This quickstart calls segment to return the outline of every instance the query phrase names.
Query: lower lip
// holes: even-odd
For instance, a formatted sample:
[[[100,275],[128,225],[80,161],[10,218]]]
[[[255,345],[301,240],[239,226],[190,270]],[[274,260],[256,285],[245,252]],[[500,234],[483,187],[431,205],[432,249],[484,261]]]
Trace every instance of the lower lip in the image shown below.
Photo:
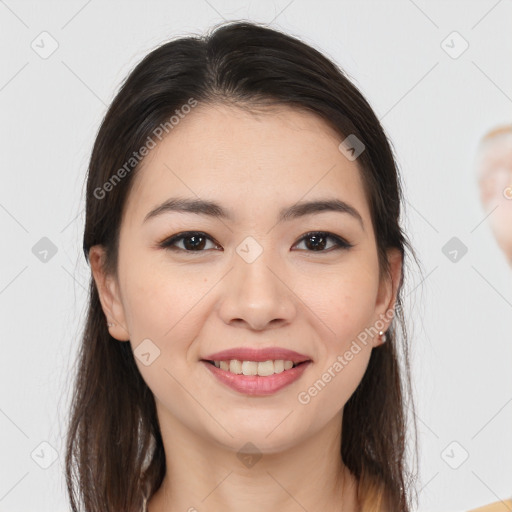
[[[289,385],[299,379],[311,362],[310,360],[288,370],[269,376],[248,376],[235,374],[221,369],[210,363],[205,361],[201,361],[213,374],[217,378],[224,384],[238,392],[249,395],[261,396],[270,395]]]

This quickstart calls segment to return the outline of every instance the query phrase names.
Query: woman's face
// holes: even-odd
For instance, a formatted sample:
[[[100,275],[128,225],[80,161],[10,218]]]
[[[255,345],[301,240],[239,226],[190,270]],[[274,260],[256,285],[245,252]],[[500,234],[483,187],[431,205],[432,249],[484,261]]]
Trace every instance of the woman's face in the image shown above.
[[[499,135],[488,141],[481,147],[477,160],[477,168],[481,201],[487,213],[493,212],[489,217],[490,225],[500,247],[504,252],[508,260],[512,265],[512,231],[510,227],[512,223],[512,133]]]
[[[284,107],[257,115],[229,106],[199,106],[179,123],[147,157],[138,173],[125,207],[120,234],[117,279],[102,275],[98,264],[101,249],[98,245],[91,251],[91,262],[107,319],[117,324],[109,330],[116,339],[131,342],[139,371],[155,397],[161,428],[183,428],[217,445],[237,450],[249,440],[263,453],[287,449],[334,423],[339,427],[343,407],[363,377],[373,347],[380,343],[376,332],[388,328],[391,318],[383,316],[392,308],[401,269],[399,251],[389,254],[393,279],[380,282],[375,238],[357,162],[349,160],[338,148],[342,139],[315,115]],[[272,347],[295,351],[311,361],[295,370],[284,370],[276,376],[234,376],[243,389],[233,389],[215,375],[224,371],[203,360],[213,353],[238,348],[264,349]],[[162,208],[154,216],[149,214],[170,199],[215,202],[227,215],[222,218],[215,207],[199,214]],[[345,208],[316,210],[298,207],[313,201],[336,201]],[[277,391],[273,386],[289,371],[301,375]],[[177,239],[166,248],[159,244],[179,233],[200,232],[200,236]],[[247,392],[247,382],[260,381],[259,395]],[[352,247],[336,246],[336,236]],[[256,366],[245,363],[246,372]]]

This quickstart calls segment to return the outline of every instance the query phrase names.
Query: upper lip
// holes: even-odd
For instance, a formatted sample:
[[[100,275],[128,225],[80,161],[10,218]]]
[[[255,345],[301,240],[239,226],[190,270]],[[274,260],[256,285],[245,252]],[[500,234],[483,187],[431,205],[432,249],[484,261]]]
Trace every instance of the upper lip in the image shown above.
[[[262,362],[269,360],[288,360],[294,363],[299,363],[312,360],[309,356],[298,353],[298,352],[278,347],[258,348],[239,347],[239,348],[228,349],[208,355],[202,360],[213,361],[218,361],[233,360]]]

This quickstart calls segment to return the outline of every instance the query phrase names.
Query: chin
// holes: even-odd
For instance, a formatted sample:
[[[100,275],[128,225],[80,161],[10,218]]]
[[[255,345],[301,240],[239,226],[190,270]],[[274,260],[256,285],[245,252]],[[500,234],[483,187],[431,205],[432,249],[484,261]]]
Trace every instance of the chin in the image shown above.
[[[228,435],[221,439],[216,439],[215,443],[224,450],[232,451],[238,454],[252,454],[256,455],[263,454],[277,454],[292,448],[296,443],[290,444],[289,440],[269,439],[273,436],[266,437],[269,432],[265,432],[255,436],[252,432],[231,432],[233,437]]]

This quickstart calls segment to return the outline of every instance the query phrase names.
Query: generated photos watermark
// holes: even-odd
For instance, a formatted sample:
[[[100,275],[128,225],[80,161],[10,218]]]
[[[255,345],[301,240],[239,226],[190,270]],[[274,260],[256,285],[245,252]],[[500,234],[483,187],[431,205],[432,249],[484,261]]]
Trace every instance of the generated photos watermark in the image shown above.
[[[105,198],[108,192],[112,191],[115,186],[141,162],[157,144],[156,140],[161,141],[172,129],[176,127],[179,123],[198,103],[194,98],[190,98],[187,102],[178,109],[175,110],[175,114],[169,117],[167,121],[161,123],[153,130],[152,135],[148,136],[145,142],[138,150],[133,152],[131,157],[100,187],[96,187],[93,192],[94,197],[100,200]]]

